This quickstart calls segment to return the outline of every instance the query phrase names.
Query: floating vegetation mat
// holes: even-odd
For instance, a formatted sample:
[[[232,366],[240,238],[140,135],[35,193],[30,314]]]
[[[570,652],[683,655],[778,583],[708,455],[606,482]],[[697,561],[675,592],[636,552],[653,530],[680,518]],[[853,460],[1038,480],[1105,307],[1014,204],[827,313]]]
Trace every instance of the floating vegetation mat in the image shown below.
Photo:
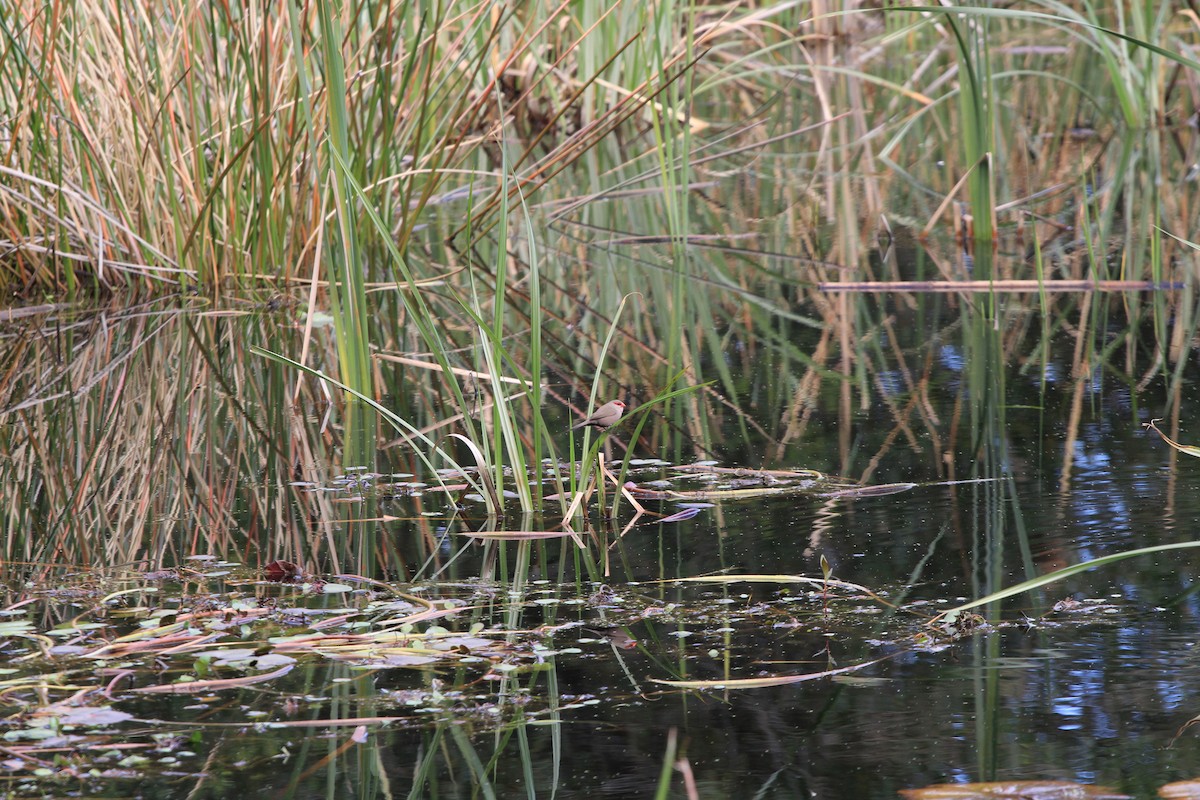
[[[321,580],[275,562],[260,573],[210,558],[196,558],[189,568],[161,572],[71,576],[50,587],[25,586],[11,596],[0,631],[4,663],[0,694],[5,714],[0,768],[32,790],[42,780],[127,778],[150,773],[188,775],[203,769],[203,741],[217,728],[226,736],[302,728],[351,729],[357,737],[382,726],[423,726],[449,720],[476,730],[497,727],[518,714],[525,721],[603,702],[637,702],[663,692],[750,689],[823,679],[850,682],[887,680],[872,668],[899,652],[939,650],[987,626],[981,618],[963,614],[952,624],[928,625],[939,604],[921,602],[898,610],[885,593],[842,581],[789,575],[715,575],[686,580],[613,586],[532,581],[520,588],[473,582],[396,586],[345,574]],[[585,662],[595,688],[588,692],[567,692],[546,674]],[[1059,616],[1103,614],[1103,609],[1085,602],[1051,612]],[[818,655],[838,646],[839,660]]]

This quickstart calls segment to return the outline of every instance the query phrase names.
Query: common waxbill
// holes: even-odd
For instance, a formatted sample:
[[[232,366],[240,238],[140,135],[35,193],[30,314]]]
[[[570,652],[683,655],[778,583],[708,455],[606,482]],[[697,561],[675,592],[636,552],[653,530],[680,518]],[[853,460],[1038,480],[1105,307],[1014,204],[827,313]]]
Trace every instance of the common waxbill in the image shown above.
[[[612,400],[600,406],[588,417],[572,426],[573,429],[584,427],[594,427],[598,429],[606,429],[618,422],[625,410],[626,404],[620,400]]]

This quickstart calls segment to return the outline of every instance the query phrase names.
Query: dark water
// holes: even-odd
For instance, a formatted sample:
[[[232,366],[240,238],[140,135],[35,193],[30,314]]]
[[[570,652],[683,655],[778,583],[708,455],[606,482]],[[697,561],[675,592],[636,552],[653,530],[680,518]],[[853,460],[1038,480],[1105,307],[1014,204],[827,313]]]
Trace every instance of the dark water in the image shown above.
[[[1141,424],[1170,406],[1173,383],[1161,374],[1135,390],[1126,376],[1098,367],[1082,380],[1068,380],[1073,342],[1055,338],[1045,366],[999,353],[998,334],[946,341],[913,322],[902,345],[924,369],[930,421],[896,409],[910,398],[899,370],[872,374],[868,402],[845,406],[837,389],[821,390],[807,434],[775,457],[727,423],[713,450],[721,465],[804,467],[876,484],[913,482],[914,489],[878,497],[834,498],[813,492],[717,501],[689,521],[637,525],[616,540],[629,516],[593,522],[610,547],[607,576],[587,572],[567,539],[534,546],[529,581],[513,596],[501,578],[513,571],[518,544],[482,546],[457,534],[474,528],[550,528],[553,519],[488,521],[468,500],[456,516],[441,496],[397,497],[336,483],[338,444],[309,453],[330,475],[324,487],[344,521],[385,512],[395,521],[256,530],[255,486],[292,498],[290,461],[254,476],[236,462],[209,458],[210,475],[231,486],[237,531],[227,539],[179,535],[213,523],[197,509],[181,516],[155,567],[183,564],[196,551],[256,566],[283,555],[290,536],[303,537],[317,566],[323,541],[363,543],[379,555],[372,578],[435,577],[429,596],[455,596],[477,608],[469,618],[515,630],[544,649],[509,673],[485,663],[415,669],[304,657],[287,677],[255,687],[164,699],[114,693],[112,706],[135,716],[115,729],[115,740],[153,746],[123,773],[35,777],[16,768],[8,787],[15,796],[67,793],[123,797],[652,797],[675,737],[674,762],[686,768],[703,798],[885,798],[932,783],[1055,779],[1107,785],[1136,797],[1152,797],[1162,783],[1200,775],[1199,734],[1183,727],[1200,712],[1195,553],[1181,549],[1104,566],[981,610],[978,627],[951,637],[925,624],[956,604],[1087,559],[1194,538],[1200,513],[1200,460],[1177,454]],[[319,609],[362,606],[361,596],[304,598],[297,588],[243,580],[184,587],[185,603],[231,591]],[[820,575],[823,557],[837,580],[866,586],[896,608],[859,594],[777,579],[715,585],[679,584],[674,579],[717,574]],[[653,682],[682,678],[718,681],[817,672],[878,662],[832,678],[767,688],[684,690]],[[386,726],[367,722],[365,742],[351,743],[353,725],[275,728],[270,723],[367,718],[391,717]],[[1182,441],[1200,441],[1187,382],[1179,393]],[[696,487],[667,467],[641,467],[632,480],[672,479],[678,488]],[[117,770],[122,752],[84,758],[89,768]],[[132,657],[138,685],[169,681]],[[746,385],[770,379],[768,358],[752,366]],[[405,457],[385,450],[380,472],[408,467]],[[686,797],[683,771],[674,771],[668,797]],[[298,423],[315,432],[322,421],[315,412]],[[651,510],[673,513],[673,502],[646,501]],[[755,410],[767,428],[778,409]],[[1185,364],[1183,381],[1200,377]]]

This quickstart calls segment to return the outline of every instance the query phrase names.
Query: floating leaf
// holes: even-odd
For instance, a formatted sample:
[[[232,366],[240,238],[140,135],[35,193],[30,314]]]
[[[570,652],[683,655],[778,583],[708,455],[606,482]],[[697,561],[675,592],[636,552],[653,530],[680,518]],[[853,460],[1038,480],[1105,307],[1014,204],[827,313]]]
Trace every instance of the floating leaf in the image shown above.
[[[232,648],[226,649],[207,651],[201,655],[212,658],[215,664],[220,665],[225,665],[242,663],[247,662],[254,657],[257,651],[255,648]]]
[[[46,727],[31,727],[17,730],[11,730],[4,733],[2,737],[4,741],[12,742],[19,741],[41,741],[58,736],[58,732]]]
[[[1068,781],[1008,781],[1000,782],[961,784],[938,784],[916,789],[903,789],[898,792],[908,800],[1128,800],[1128,795],[1120,794],[1107,787],[1082,784]]]
[[[104,629],[109,626],[98,622],[90,623],[78,623],[68,627],[56,628],[46,632],[46,636],[72,636],[84,632]],[[6,631],[4,635],[20,635],[17,631]]]
[[[1161,786],[1158,791],[1158,796],[1167,800],[1200,800],[1200,779],[1193,779],[1174,782]]]
[[[183,694],[213,691],[229,688],[238,688],[272,680],[288,673],[294,666],[288,665],[272,672],[239,678],[213,680],[193,681],[136,688],[131,690],[138,693],[155,694]]]
[[[296,659],[281,654],[269,653],[256,658],[254,663],[255,667],[260,670],[295,664]]]
[[[112,725],[132,719],[133,715],[126,712],[116,710],[108,706],[91,708],[87,707],[78,707],[61,709],[62,713],[56,715],[60,724],[67,725],[97,727]],[[48,712],[58,707],[52,707]]]
[[[852,672],[878,663],[885,659],[877,659],[856,665],[813,673],[745,679],[679,681],[675,680],[651,679],[654,683],[680,688],[715,689],[736,689],[765,688],[804,682]]]
[[[563,538],[576,535],[570,531],[508,531],[487,530],[483,531],[460,531],[460,535],[468,536],[474,538],[498,540],[517,540]]]
[[[833,677],[832,681],[838,684],[852,687],[867,688],[890,684],[894,680],[890,678],[863,676],[844,675]]]
[[[1165,434],[1157,427],[1156,422],[1161,420],[1152,419],[1143,426],[1154,430],[1169,445],[1183,453],[1196,457],[1200,457],[1200,446],[1186,445],[1176,442]]]
[[[860,498],[884,496],[909,491],[919,485],[915,483],[893,483],[844,489],[821,494],[820,497],[831,498]]]
[[[0,622],[0,637],[6,638],[13,636],[21,636],[33,632],[33,625],[31,621],[23,619]]]
[[[395,653],[384,656],[383,663],[388,666],[420,666],[426,664],[433,663],[441,660],[441,656],[435,656],[423,655],[415,653]]]

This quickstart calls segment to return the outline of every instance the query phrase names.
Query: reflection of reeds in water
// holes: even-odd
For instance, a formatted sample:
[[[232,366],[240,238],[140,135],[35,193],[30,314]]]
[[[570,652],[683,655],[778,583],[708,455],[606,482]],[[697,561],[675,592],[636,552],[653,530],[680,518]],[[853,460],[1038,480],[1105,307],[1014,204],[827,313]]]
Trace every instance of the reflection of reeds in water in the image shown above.
[[[137,312],[39,319],[20,337],[9,334],[0,409],[0,481],[12,490],[3,521],[8,561],[41,563],[175,564],[195,552],[216,552],[255,564],[279,558],[335,570],[412,572],[443,546],[424,510],[445,513],[458,497],[431,493],[398,506],[363,484],[361,492],[333,481],[345,468],[361,466],[345,450],[345,411],[312,380],[246,354],[246,342],[286,352],[297,345],[295,332],[268,315],[164,311],[151,306]],[[1165,380],[1151,353],[1139,355],[1138,330],[1114,328],[1118,317],[1095,315],[1098,294],[1003,295],[996,299],[996,318],[971,308],[977,297],[911,293],[884,298],[852,296],[846,329],[789,336],[795,353],[818,353],[845,337],[856,344],[849,356],[853,381],[813,360],[797,358],[790,370],[766,359],[738,362],[732,373],[764,389],[751,419],[762,424],[738,433],[736,416],[707,392],[697,396],[709,409],[704,421],[714,441],[742,447],[740,460],[757,465],[768,455],[787,466],[813,467],[870,482],[1008,476],[1017,468],[1004,442],[1013,434],[1004,409],[1010,405],[1042,405],[1065,425],[1053,447],[1062,457],[1061,480],[1069,482],[1072,453],[1099,371],[1145,381],[1165,399],[1178,393],[1181,379]],[[435,370],[392,371],[381,360],[379,372],[389,407],[452,447],[452,407],[438,400],[440,380]],[[690,437],[654,413],[634,443],[632,426],[613,429],[610,440],[642,456],[673,449],[688,453]],[[660,364],[618,337],[611,346],[609,378],[623,385],[648,385]],[[431,482],[406,445],[380,451],[380,473],[412,472]],[[785,414],[799,408],[820,426],[803,437],[788,439]],[[546,409],[547,435],[561,443],[569,418]],[[524,404],[513,404],[515,430],[523,434],[536,426]],[[330,335],[318,331],[315,363],[334,361]],[[973,521],[955,518],[951,527],[969,538]],[[1053,395],[1042,389],[1042,374],[1057,376]],[[837,450],[842,430],[853,436],[853,449]],[[563,370],[557,354],[548,349],[547,370]],[[480,384],[471,395],[485,403],[491,386]],[[795,392],[764,390],[779,380]],[[764,337],[755,344],[766,353],[775,343]],[[1051,335],[1036,320],[1048,315]]]
[[[337,513],[328,494],[288,487],[293,481],[328,486],[336,466],[336,427],[321,436],[319,427],[291,413],[290,383],[279,370],[249,363],[242,344],[246,336],[268,340],[277,336],[270,318],[195,314],[152,305],[135,310],[50,318],[28,328],[22,338],[9,331],[10,354],[0,403],[6,423],[0,427],[0,478],[11,490],[2,521],[7,561],[49,566],[141,565],[180,564],[189,554],[209,552],[256,561],[272,553],[299,561],[321,543]],[[306,392],[302,400],[310,408],[321,408],[325,401]]]

